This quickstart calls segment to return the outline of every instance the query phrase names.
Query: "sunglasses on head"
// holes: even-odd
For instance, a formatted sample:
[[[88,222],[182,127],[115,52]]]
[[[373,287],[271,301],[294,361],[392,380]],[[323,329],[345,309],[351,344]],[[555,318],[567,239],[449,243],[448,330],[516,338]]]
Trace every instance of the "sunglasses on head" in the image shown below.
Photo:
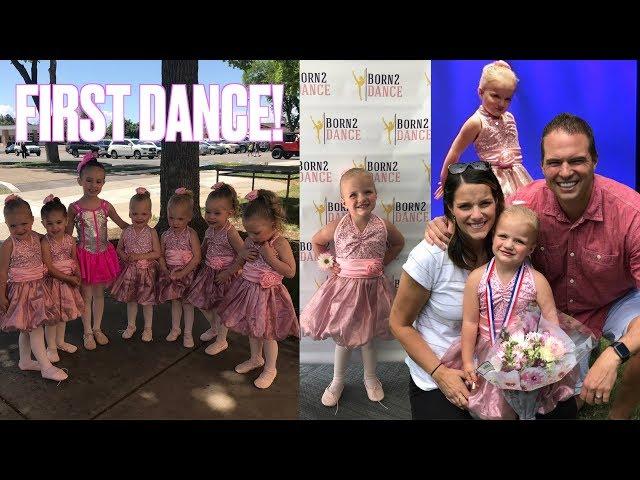
[[[474,161],[476,162],[464,163],[455,163],[448,166],[448,172],[451,174],[459,174],[465,171],[469,167],[474,168],[472,169],[477,170],[486,171],[491,169],[490,163],[483,161]]]

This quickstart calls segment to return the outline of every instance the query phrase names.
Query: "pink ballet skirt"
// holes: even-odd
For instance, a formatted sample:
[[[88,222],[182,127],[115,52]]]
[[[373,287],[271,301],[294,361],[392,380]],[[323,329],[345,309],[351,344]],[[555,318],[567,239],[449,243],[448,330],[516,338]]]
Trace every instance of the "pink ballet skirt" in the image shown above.
[[[359,232],[352,222],[350,215],[346,214],[338,224],[334,236],[337,261],[341,273],[332,276],[324,282],[304,308],[301,315],[301,330],[303,335],[320,341],[330,337],[339,345],[349,348],[354,348],[367,344],[374,338],[391,340],[392,336],[389,329],[389,318],[394,295],[394,288],[384,274],[383,260],[387,245],[387,235],[385,223],[374,214],[363,231]]]
[[[79,288],[73,286],[50,275],[46,275],[44,279],[46,288],[50,291],[51,297],[51,303],[48,303],[45,307],[47,319],[49,323],[67,322],[76,319],[82,315],[84,308],[84,302]],[[65,275],[70,275],[77,274],[77,264],[71,257],[73,238],[66,234],[60,243],[56,242],[47,235],[46,237],[50,244],[51,248],[52,261],[54,267]]]
[[[183,232],[177,235],[170,229],[162,233],[165,238],[165,259],[169,273],[179,270],[189,263],[193,257],[190,240],[191,236],[190,232],[190,228],[186,228]],[[195,269],[179,280],[173,280],[166,274],[161,271],[156,287],[157,303],[162,303],[172,300],[184,300],[184,296],[190,287],[195,277]]]
[[[8,274],[7,291],[7,297],[10,302],[6,312],[0,314],[0,331],[23,331],[28,332],[34,330],[44,324],[49,324],[46,317],[45,306],[52,302],[50,293],[46,287],[43,279],[46,269],[42,261],[39,237],[33,231],[29,240],[20,240],[10,237],[13,242],[13,249],[11,255]]]
[[[505,399],[501,389],[485,380],[481,375],[477,374],[476,389],[472,391],[468,399],[470,413],[477,418],[487,420],[514,420],[518,418],[514,410]],[[567,400],[573,396],[575,392],[574,388],[579,374],[579,364],[558,382],[539,389],[539,404],[538,413],[545,414],[553,411],[559,402]],[[485,293],[488,271],[485,271],[478,287],[480,306],[479,334],[477,339],[474,355],[477,361],[476,367],[486,361],[491,345]],[[495,273],[490,280],[494,295],[494,306],[497,332],[502,329],[501,323],[506,311],[515,280],[515,275],[507,285],[503,285]],[[530,303],[535,301],[537,296],[532,272],[527,264],[523,280],[516,303],[513,309],[513,316],[518,316],[523,314]],[[462,370],[461,339],[457,339],[450,347],[441,359],[442,364],[449,368]]]
[[[499,118],[493,117],[481,106],[476,113],[481,122],[482,128],[474,143],[477,154],[480,160],[489,162],[501,186],[505,198],[514,193],[521,187],[532,182],[532,178],[522,163],[522,155],[515,118],[510,112],[506,112]]]
[[[259,255],[257,259],[252,262],[246,262],[241,275],[232,282],[227,294],[217,308],[223,323],[230,329],[243,335],[268,340],[282,340],[290,336],[299,337],[299,328],[297,316],[288,290],[282,283],[283,276],[279,274]],[[249,240],[249,247],[257,248],[253,242]],[[277,236],[268,243],[272,244]]]
[[[123,268],[116,280],[114,281],[110,291],[113,298],[122,303],[136,302],[141,305],[153,305],[157,303],[156,281],[157,277],[158,264],[156,260],[145,260],[130,262],[123,262]],[[124,251],[128,254],[145,254],[153,251],[153,243],[152,229],[146,225],[139,233],[135,231],[134,226],[125,228],[120,241],[124,242]]]
[[[215,282],[215,278],[218,273],[228,268],[236,260],[236,253],[229,243],[227,233],[231,226],[228,224],[216,233],[212,227],[208,227],[205,237],[207,241],[207,250],[205,263],[197,274],[188,292],[185,297],[185,301],[203,310],[211,310],[217,308],[231,288],[233,281],[239,276],[240,271],[235,272],[225,283],[220,284]]]
[[[86,285],[103,284],[110,285],[120,272],[120,267],[116,251],[112,244],[108,241],[107,234],[108,209],[109,203],[102,199],[100,207],[92,210],[85,209],[76,202],[71,205],[77,211],[74,221],[78,233],[77,256],[81,274],[82,283]]]

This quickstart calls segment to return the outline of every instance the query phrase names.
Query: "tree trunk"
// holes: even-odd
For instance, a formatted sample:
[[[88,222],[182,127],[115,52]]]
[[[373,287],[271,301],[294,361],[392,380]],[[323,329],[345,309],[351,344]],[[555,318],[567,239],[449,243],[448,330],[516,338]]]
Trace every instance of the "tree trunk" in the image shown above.
[[[58,143],[54,142],[45,142],[46,159],[51,163],[60,163],[60,160],[58,147]],[[56,74],[57,64],[57,60],[50,60],[49,72],[50,82],[51,85],[56,84],[57,78]]]
[[[176,142],[162,142],[162,153],[160,165],[160,182],[161,186],[160,199],[160,219],[156,227],[158,235],[168,229],[167,210],[168,200],[177,188],[184,187],[194,192],[194,205],[193,218],[189,225],[202,237],[208,225],[203,218],[200,211],[199,193],[200,189],[199,168],[199,150],[197,142],[182,142],[180,133]],[[187,93],[189,100],[189,105],[192,105],[193,93],[193,84],[198,84],[198,60],[162,60],[162,83],[169,98],[173,84],[187,84]],[[167,101],[167,113],[169,104]]]

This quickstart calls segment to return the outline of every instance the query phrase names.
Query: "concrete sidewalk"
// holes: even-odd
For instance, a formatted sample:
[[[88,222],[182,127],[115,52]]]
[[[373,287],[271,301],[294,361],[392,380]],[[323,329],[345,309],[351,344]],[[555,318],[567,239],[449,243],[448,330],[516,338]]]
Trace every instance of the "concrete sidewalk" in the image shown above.
[[[109,344],[88,352],[82,346],[82,324],[80,319],[67,323],[67,340],[80,348],[74,354],[60,353],[61,361],[55,365],[69,369],[69,378],[58,386],[54,381],[42,379],[39,372],[18,370],[18,332],[0,333],[0,419],[47,419],[68,420],[108,419],[131,420],[167,419],[298,419],[298,381],[299,377],[298,342],[294,337],[279,343],[278,376],[269,389],[260,390],[252,384],[259,374],[259,369],[245,375],[236,374],[233,367],[249,357],[248,338],[233,334],[229,334],[229,349],[214,357],[204,354],[205,345],[198,337],[209,326],[203,316],[197,311],[194,329],[195,348],[189,349],[182,346],[181,336],[175,343],[164,340],[170,328],[170,308],[168,304],[155,307],[153,341],[147,344],[140,340],[143,322],[141,310],[138,319],[138,329],[131,340],[123,340],[117,330],[126,327],[126,306],[106,297],[103,330],[110,340]]]

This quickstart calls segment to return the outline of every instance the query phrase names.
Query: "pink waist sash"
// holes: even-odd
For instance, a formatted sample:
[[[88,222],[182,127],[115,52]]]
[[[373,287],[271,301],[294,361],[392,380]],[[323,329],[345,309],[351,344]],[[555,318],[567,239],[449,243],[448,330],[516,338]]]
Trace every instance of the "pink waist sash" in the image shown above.
[[[221,269],[226,268],[233,263],[235,257],[231,256],[218,256],[211,258],[206,257],[206,265],[216,270],[220,270]]]
[[[9,268],[8,276],[8,280],[12,282],[24,282],[42,279],[47,270],[45,266],[43,265],[39,266],[18,268]]]
[[[188,250],[166,250],[165,252],[167,265],[174,266],[181,266],[185,265],[190,262],[193,257],[193,253]]]
[[[144,269],[149,268],[153,265],[154,261],[155,260],[142,259],[141,260],[137,260],[135,263],[137,268]]]
[[[339,277],[350,278],[375,278],[383,275],[384,271],[383,263],[381,259],[355,259],[337,258],[337,261],[340,268]]]
[[[74,260],[70,259],[62,260],[54,261],[53,264],[54,267],[61,272],[66,275],[70,275],[74,273],[76,268],[76,264]]]
[[[283,276],[272,270],[259,268],[250,263],[246,263],[242,271],[243,278],[254,283],[258,283],[264,288],[268,288],[276,286],[282,283]]]

